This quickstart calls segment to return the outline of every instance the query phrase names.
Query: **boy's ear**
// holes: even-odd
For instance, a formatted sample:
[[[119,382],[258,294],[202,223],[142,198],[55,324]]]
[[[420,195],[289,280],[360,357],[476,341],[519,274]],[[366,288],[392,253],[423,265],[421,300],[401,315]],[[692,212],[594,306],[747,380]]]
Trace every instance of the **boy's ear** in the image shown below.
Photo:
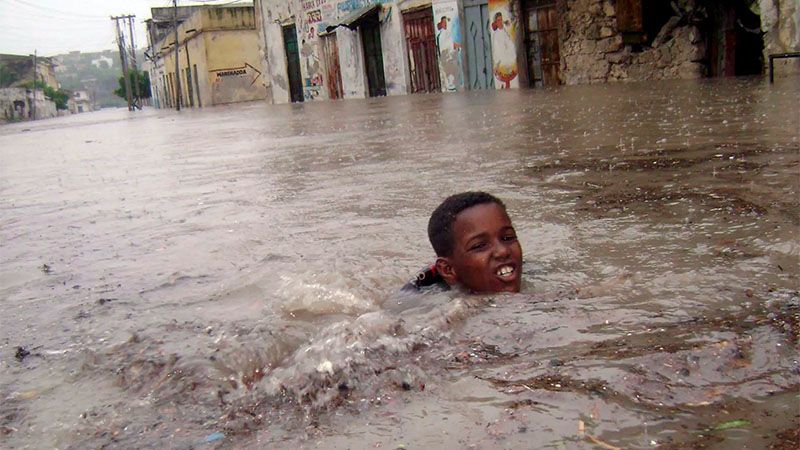
[[[450,263],[448,258],[444,257],[438,257],[435,262],[436,270],[445,281],[448,285],[453,286],[457,284],[457,277],[454,269]]]

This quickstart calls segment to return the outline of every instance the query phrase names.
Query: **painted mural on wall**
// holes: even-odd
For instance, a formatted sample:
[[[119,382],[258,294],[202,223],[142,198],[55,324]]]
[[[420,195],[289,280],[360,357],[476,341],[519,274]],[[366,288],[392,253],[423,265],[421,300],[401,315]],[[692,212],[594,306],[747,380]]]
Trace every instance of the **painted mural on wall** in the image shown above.
[[[436,31],[436,40],[439,51],[439,69],[442,88],[447,91],[456,91],[462,89],[464,85],[462,52],[463,45],[458,5],[457,1],[452,1],[433,4],[433,13]]]
[[[518,20],[509,0],[489,0],[489,9],[493,59],[493,72],[495,79],[499,81],[498,86],[502,89],[507,89],[519,86],[517,57],[516,50],[516,37]]]
[[[336,19],[335,0],[301,0],[302,12],[297,20],[298,28],[298,39],[300,43],[301,71],[303,75],[303,92],[305,100],[313,100],[323,95],[324,75],[324,67],[320,58],[319,34],[325,32],[328,23],[332,22]]]
[[[327,92],[324,86],[325,82],[325,68],[322,59],[323,49],[319,35],[326,32],[328,26],[337,24],[340,19],[361,8],[376,4],[381,4],[383,0],[300,0],[302,12],[297,19],[298,33],[298,39],[300,43],[301,69],[303,76],[304,100],[313,100],[319,98],[327,98]],[[360,72],[360,61],[343,61],[343,71],[347,72],[349,68],[355,71],[351,76],[356,77]],[[341,32],[349,32],[340,28]]]

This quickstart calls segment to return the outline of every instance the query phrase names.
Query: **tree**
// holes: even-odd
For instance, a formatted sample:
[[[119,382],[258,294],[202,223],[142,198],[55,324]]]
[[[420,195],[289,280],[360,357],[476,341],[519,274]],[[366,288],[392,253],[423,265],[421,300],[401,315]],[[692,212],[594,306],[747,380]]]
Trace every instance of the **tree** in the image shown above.
[[[148,72],[141,71],[129,70],[129,76],[132,90],[131,94],[135,103],[140,103],[140,99],[147,99],[151,98],[151,92],[149,76]],[[114,94],[126,100],[125,80],[123,75],[119,79],[119,89],[114,90]],[[136,87],[137,82],[139,85],[139,98],[135,97],[137,92]]]
[[[30,81],[22,85],[26,88],[30,89],[34,88],[43,90],[45,97],[53,101],[55,104],[58,110],[68,110],[68,102],[70,95],[67,91],[60,89],[56,89],[40,80],[34,81],[36,82]]]
[[[9,86],[15,82],[16,82],[18,78],[16,73],[11,70],[4,64],[0,64],[0,88],[4,88]]]

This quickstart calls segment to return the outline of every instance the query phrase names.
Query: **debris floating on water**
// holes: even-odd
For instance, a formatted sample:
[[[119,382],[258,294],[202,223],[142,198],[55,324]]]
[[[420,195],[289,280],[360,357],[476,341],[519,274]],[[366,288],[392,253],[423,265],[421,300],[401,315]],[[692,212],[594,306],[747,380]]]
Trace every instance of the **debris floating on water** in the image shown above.
[[[15,359],[17,359],[17,361],[22,362],[26,357],[30,355],[30,351],[29,351],[23,347],[19,346],[16,349],[15,355]]]
[[[714,428],[715,431],[719,431],[731,429],[736,428],[742,428],[751,424],[748,420],[744,420],[738,419],[740,420],[733,420],[722,423],[718,425]]]
[[[225,434],[221,432],[216,432],[209,435],[205,438],[205,442],[208,443],[216,442],[225,438]]]

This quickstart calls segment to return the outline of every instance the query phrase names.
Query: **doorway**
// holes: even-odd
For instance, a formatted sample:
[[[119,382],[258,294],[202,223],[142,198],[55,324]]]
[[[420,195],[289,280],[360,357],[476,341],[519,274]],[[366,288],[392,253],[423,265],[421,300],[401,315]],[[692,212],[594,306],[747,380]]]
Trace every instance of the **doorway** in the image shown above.
[[[403,13],[403,20],[407,45],[411,84],[411,93],[426,92],[441,92],[441,84],[439,72],[436,40],[433,29],[433,11],[431,6],[421,10]]]
[[[301,102],[304,100],[300,67],[299,52],[296,29],[295,24],[283,27],[283,35],[285,50],[287,58],[287,72],[289,80],[290,94],[290,98],[291,102]]]
[[[492,70],[492,58],[490,26],[490,21],[487,0],[464,0],[464,7],[466,33],[467,69],[469,81],[469,89],[473,90],[484,89],[494,89],[494,78]]]
[[[552,0],[529,0],[524,3],[525,31],[525,38],[527,57],[528,73],[531,87],[553,86],[561,84],[560,73],[560,51],[558,37],[558,28],[556,2]]]
[[[708,54],[708,76],[741,76],[762,74],[764,69],[764,58],[763,54],[764,46],[760,15],[751,9],[748,2],[743,0],[735,0],[722,2],[712,2],[708,7],[708,21],[706,30]]]
[[[386,92],[380,30],[380,26],[377,11],[370,17],[363,21],[360,27],[363,46],[365,63],[367,75],[369,97],[385,96]]]

